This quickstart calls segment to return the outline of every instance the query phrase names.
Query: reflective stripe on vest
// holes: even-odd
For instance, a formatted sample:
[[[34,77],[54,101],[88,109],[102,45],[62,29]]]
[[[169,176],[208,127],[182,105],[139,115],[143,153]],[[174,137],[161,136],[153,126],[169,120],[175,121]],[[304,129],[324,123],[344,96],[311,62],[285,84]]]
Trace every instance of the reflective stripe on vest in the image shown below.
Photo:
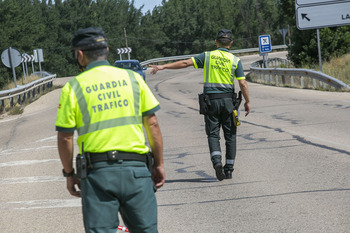
[[[98,130],[106,129],[118,126],[128,125],[135,124],[142,124],[142,117],[139,100],[140,96],[140,91],[138,83],[135,77],[133,72],[129,70],[125,70],[128,74],[131,82],[133,93],[134,103],[134,107],[135,115],[127,117],[117,117],[113,119],[103,120],[95,123],[91,123],[91,120],[89,112],[87,108],[87,103],[83,94],[82,88],[76,78],[69,81],[69,83],[75,94],[78,101],[78,104],[82,114],[83,118],[83,126],[77,129],[78,135],[81,136],[85,134],[94,132]]]
[[[219,50],[209,52],[205,52],[204,76],[204,88],[219,88],[232,89],[234,84],[235,74],[236,69],[240,59],[232,54],[230,53]],[[229,71],[221,71],[221,69],[227,69],[225,64],[229,63]],[[216,56],[213,58],[210,56]]]

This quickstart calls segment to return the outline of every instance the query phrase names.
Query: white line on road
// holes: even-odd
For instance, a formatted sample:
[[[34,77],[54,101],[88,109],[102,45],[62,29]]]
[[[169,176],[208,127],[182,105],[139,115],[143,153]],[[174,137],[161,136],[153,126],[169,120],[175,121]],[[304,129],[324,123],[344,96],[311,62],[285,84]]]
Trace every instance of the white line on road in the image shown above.
[[[48,159],[46,160],[28,160],[14,161],[2,163],[0,163],[0,167],[7,167],[23,165],[30,165],[42,163],[59,162],[61,161],[58,159]]]
[[[0,179],[0,185],[5,184],[17,184],[30,183],[49,182],[65,181],[65,178],[60,176],[35,176],[31,177],[22,177],[8,178]]]
[[[31,148],[27,148],[16,150],[10,149],[1,151],[0,149],[1,155],[8,155],[15,154],[17,153],[30,151],[30,152],[46,150],[53,150],[51,149],[57,150],[57,146],[43,146],[39,147]]]
[[[80,197],[75,199],[57,199],[39,200],[23,201],[19,201],[3,203],[1,204],[2,208],[7,209],[15,209],[22,210],[39,209],[58,208],[77,207],[81,207],[81,201]]]
[[[36,141],[37,142],[44,142],[53,141],[57,141],[57,136],[55,136],[57,135],[53,136],[41,139]]]

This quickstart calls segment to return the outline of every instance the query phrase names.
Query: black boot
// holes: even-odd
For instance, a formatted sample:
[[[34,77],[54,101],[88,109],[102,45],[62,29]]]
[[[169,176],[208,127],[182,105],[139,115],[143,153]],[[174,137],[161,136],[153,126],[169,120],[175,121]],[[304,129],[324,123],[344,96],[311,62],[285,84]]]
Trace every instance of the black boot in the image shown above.
[[[233,167],[227,167],[227,165],[225,165],[224,170],[225,175],[225,179],[232,179],[232,173],[234,169]]]
[[[215,173],[216,171],[216,176],[219,181],[222,181],[225,177],[224,170],[223,172],[223,167],[221,163],[217,163],[214,165]]]
[[[232,172],[234,172],[230,170],[226,170],[224,171],[225,175],[225,179],[232,179]]]

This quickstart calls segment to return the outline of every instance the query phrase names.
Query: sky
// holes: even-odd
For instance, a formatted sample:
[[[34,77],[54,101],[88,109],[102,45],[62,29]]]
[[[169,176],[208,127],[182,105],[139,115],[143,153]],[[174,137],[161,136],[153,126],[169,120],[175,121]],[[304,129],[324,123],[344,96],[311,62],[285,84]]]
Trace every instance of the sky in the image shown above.
[[[136,8],[140,8],[143,4],[144,6],[144,7],[142,11],[144,13],[148,11],[149,10],[151,10],[152,11],[155,6],[157,6],[161,5],[162,0],[135,0],[135,6]]]

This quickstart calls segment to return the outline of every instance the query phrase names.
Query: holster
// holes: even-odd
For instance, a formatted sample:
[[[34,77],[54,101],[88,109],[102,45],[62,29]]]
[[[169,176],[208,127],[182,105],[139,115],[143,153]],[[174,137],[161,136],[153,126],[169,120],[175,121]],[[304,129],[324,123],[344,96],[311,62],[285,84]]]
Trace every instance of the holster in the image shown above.
[[[208,111],[209,106],[211,105],[210,101],[209,96],[203,93],[199,94],[198,93],[199,101],[199,108],[200,106],[199,113],[202,115],[206,115]]]
[[[146,163],[149,170],[152,175],[153,171],[153,160],[154,156],[152,152],[151,151],[146,155],[147,157],[147,163]]]
[[[242,101],[242,92],[240,91],[239,90],[238,97],[237,96],[236,92],[233,98],[234,107],[237,111],[238,110],[240,105]]]
[[[152,178],[152,181],[153,179],[153,162],[154,156],[152,152],[151,151],[146,155],[147,157],[147,166],[151,174]],[[156,185],[155,187],[154,181],[153,184],[153,189],[155,193],[157,190]]]
[[[87,175],[87,167],[88,169],[87,159],[84,153],[80,154],[78,154],[76,158],[76,162],[77,178],[84,179],[86,179]]]

